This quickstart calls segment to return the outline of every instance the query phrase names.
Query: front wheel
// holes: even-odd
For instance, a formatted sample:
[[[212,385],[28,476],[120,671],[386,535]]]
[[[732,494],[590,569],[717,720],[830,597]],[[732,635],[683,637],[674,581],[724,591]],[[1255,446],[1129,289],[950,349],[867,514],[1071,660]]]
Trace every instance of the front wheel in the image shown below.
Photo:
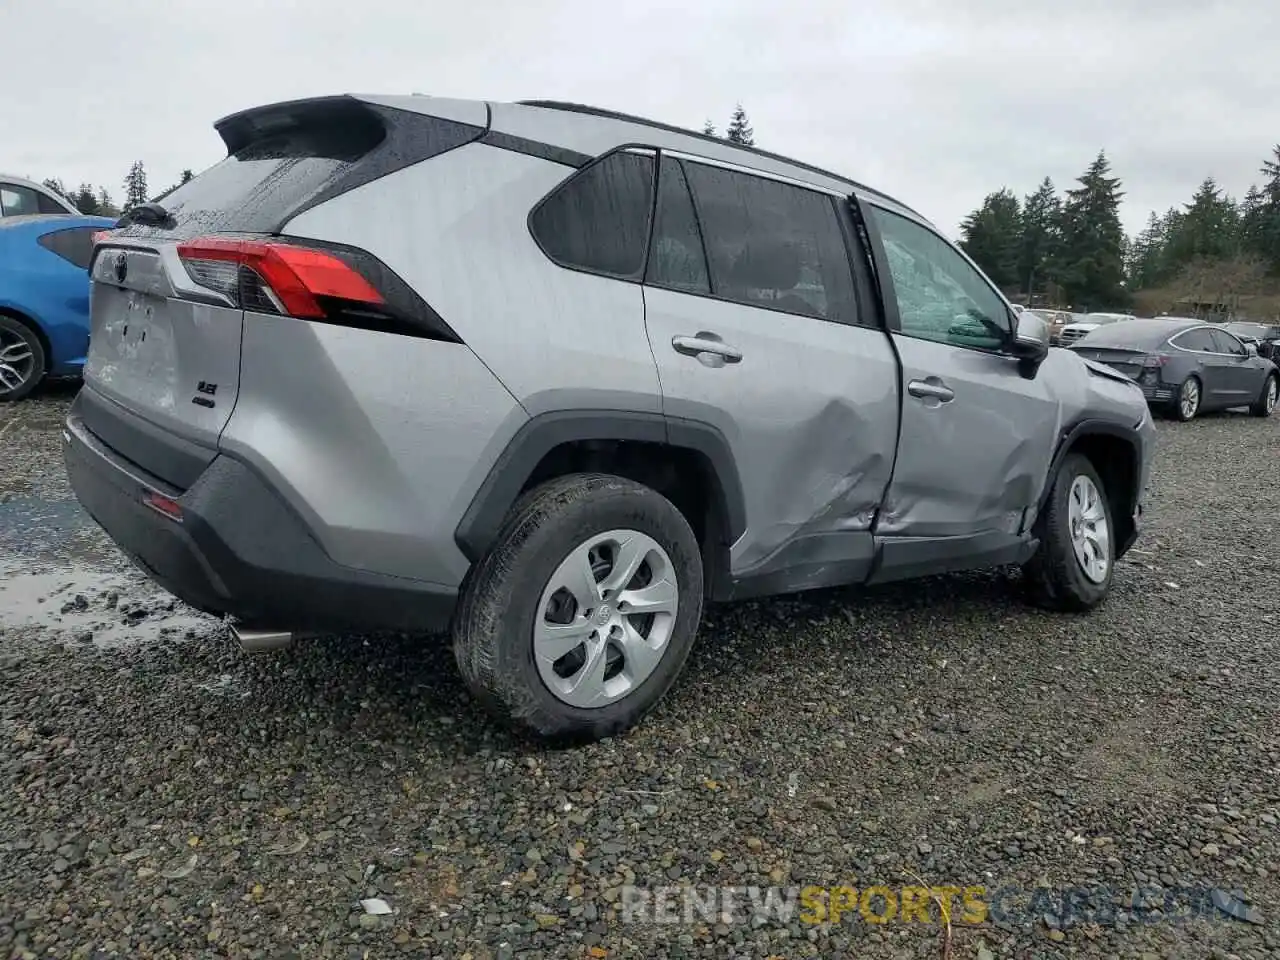
[[[46,366],[46,357],[40,338],[24,323],[12,317],[0,314],[0,402],[20,400],[30,394],[44,377]]]
[[[1273,372],[1267,376],[1259,396],[1250,407],[1250,413],[1257,417],[1269,417],[1275,409],[1280,392],[1280,380]]]
[[[554,479],[530,491],[514,506],[495,543],[469,577],[453,622],[454,653],[464,680],[480,701],[499,717],[548,738],[578,741],[598,740],[622,732],[639,721],[669,689],[684,665],[700,620],[703,597],[703,572],[697,540],[684,516],[667,499],[648,487],[612,475],[576,474]]]
[[[1046,505],[1036,524],[1040,542],[1038,550],[1023,570],[1033,599],[1044,606],[1057,610],[1082,611],[1093,608],[1105,598],[1111,583],[1114,564],[1114,530],[1105,488],[1091,462],[1082,454],[1072,453],[1065,458],[1056,476]]]

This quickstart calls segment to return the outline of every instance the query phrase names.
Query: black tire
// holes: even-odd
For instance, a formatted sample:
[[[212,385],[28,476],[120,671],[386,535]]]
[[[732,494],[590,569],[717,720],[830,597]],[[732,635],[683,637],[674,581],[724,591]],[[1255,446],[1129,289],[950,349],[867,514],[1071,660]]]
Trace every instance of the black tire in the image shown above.
[[[1197,376],[1191,375],[1186,378],[1180,386],[1178,393],[1170,408],[1171,416],[1178,421],[1185,422],[1192,420],[1200,411],[1203,401],[1203,385]],[[1189,411],[1184,411],[1183,400],[1194,385],[1195,399]]]
[[[1270,373],[1264,381],[1262,389],[1258,397],[1249,408],[1250,414],[1256,417],[1269,417],[1276,406],[1276,395],[1272,390],[1280,390],[1280,381],[1275,373]]]
[[[44,378],[47,368],[47,360],[44,348],[39,336],[23,322],[9,315],[0,314],[0,332],[8,336],[0,336],[0,350],[6,345],[16,345],[13,340],[14,336],[25,342],[30,349],[31,357],[30,373],[17,388],[6,389],[4,384],[0,382],[0,402],[14,402],[24,399],[35,389]]]
[[[1049,609],[1078,612],[1092,609],[1106,597],[1112,581],[1115,563],[1115,530],[1107,491],[1090,461],[1083,454],[1072,453],[1065,458],[1056,476],[1045,509],[1036,521],[1036,532],[1040,542],[1037,552],[1024,567],[1024,576],[1032,601]],[[1100,494],[1108,536],[1107,568],[1104,579],[1098,584],[1086,576],[1072,544],[1069,501],[1072,484],[1081,476],[1089,478]]]
[[[551,740],[585,742],[611,737],[637,724],[669,689],[686,661],[700,621],[703,601],[703,571],[698,543],[687,521],[670,501],[648,487],[611,475],[573,474],[551,480],[527,493],[513,506],[495,542],[468,577],[452,625],[454,654],[463,678],[475,696],[500,719]],[[538,671],[533,652],[533,630],[543,591],[561,561],[593,536],[617,529],[636,530],[653,538],[668,554],[677,580],[677,609],[664,654],[647,678],[623,698],[595,709],[573,706],[553,694]]]

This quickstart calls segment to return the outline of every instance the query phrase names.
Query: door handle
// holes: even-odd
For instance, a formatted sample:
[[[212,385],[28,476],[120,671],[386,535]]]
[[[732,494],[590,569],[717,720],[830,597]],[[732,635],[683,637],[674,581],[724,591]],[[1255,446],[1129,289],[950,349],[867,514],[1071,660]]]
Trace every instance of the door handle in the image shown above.
[[[944,403],[953,400],[955,395],[953,390],[947,386],[939,378],[931,377],[924,380],[916,380],[910,381],[907,388],[909,394],[915,397],[925,399],[934,399]]]
[[[701,331],[692,336],[678,335],[672,337],[671,343],[676,352],[701,359],[701,355],[708,355],[718,358],[725,363],[739,363],[742,359],[742,353],[737,349],[725,343],[718,335],[705,331]]]

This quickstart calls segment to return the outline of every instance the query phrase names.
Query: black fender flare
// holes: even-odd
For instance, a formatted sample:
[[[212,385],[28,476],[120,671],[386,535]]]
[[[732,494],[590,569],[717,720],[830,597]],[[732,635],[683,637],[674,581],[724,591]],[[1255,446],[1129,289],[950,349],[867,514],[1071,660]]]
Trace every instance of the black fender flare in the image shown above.
[[[1091,436],[1108,436],[1124,441],[1133,451],[1135,485],[1133,489],[1123,492],[1131,510],[1139,501],[1141,492],[1139,487],[1143,473],[1142,447],[1137,426],[1127,426],[1116,421],[1090,418],[1078,421],[1063,431],[1051,462],[1044,487],[1037,505],[1036,514],[1037,520],[1047,505],[1053,487],[1053,483],[1064,460],[1080,439]]]
[[[741,481],[730,445],[722,432],[713,425],[700,421],[636,411],[583,410],[550,412],[538,415],[524,423],[494,462],[455,529],[454,540],[464,555],[473,563],[478,561],[492,544],[510,508],[541,460],[553,449],[565,443],[596,440],[645,442],[694,451],[705,459],[710,467],[713,492],[728,545],[735,541],[746,528],[746,510]]]

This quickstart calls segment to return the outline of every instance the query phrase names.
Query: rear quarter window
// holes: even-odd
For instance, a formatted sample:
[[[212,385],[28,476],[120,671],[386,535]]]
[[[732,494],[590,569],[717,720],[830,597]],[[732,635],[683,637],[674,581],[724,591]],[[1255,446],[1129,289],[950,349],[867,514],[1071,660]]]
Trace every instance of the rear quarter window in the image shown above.
[[[650,154],[618,152],[604,157],[573,176],[542,200],[530,215],[530,230],[545,254],[562,266],[624,279],[639,279],[643,272],[653,203],[655,160]]]
[[[44,234],[36,241],[43,247],[79,268],[87,270],[91,259],[93,246],[93,234],[102,228],[96,227],[77,227]]]

